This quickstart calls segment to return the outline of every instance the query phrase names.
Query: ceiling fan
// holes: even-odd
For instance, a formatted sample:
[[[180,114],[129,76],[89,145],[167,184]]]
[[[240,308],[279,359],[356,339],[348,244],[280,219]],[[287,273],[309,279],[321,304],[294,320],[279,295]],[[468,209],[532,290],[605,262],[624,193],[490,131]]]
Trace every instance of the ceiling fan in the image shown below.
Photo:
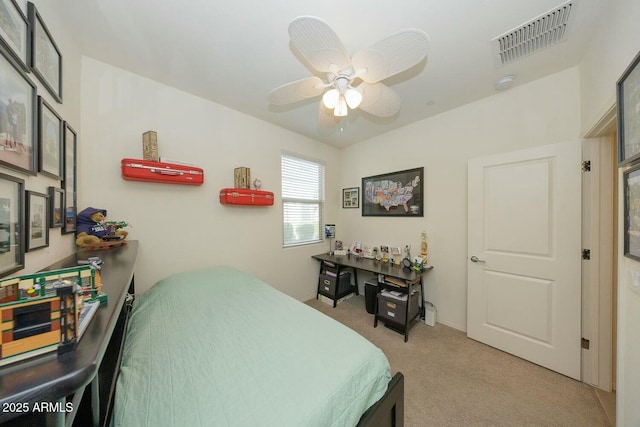
[[[322,101],[319,106],[320,122],[328,123],[327,119],[332,117],[323,109],[333,110],[333,117],[342,118],[348,114],[348,110],[358,108],[370,114],[381,117],[391,117],[400,110],[401,100],[398,94],[380,81],[409,69],[416,65],[426,57],[429,46],[429,37],[424,31],[417,29],[405,29],[391,35],[350,57],[340,39],[327,23],[317,17],[309,16],[302,16],[293,20],[289,26],[289,35],[292,43],[315,70],[326,75],[324,80],[316,76],[306,78],[283,85],[271,91],[269,95],[269,102],[274,105],[285,105],[322,95]]]

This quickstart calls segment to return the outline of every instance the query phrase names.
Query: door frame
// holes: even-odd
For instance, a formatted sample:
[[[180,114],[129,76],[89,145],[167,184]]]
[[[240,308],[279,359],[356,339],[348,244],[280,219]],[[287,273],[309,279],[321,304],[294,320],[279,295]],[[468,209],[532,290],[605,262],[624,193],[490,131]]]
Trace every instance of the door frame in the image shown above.
[[[615,290],[616,278],[615,259],[617,259],[617,221],[616,212],[617,202],[616,155],[617,149],[615,140],[616,124],[616,107],[614,104],[585,136],[583,144],[583,160],[591,161],[591,172],[583,174],[583,248],[590,249],[590,260],[583,261],[582,278],[583,303],[582,314],[582,336],[589,341],[589,349],[582,349],[582,381],[608,392],[615,388],[615,354],[616,300]]]

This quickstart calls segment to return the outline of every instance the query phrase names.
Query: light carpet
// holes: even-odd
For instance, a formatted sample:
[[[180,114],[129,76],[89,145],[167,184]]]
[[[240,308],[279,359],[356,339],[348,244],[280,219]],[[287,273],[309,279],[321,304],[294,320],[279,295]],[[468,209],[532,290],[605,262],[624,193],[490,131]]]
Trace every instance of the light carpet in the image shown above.
[[[609,422],[598,400],[594,389],[590,386],[468,338],[464,332],[439,324],[433,328],[420,321],[410,329],[408,343],[404,342],[402,335],[387,328],[380,321],[377,328],[373,328],[373,315],[366,313],[364,296],[355,296],[340,303],[336,308],[317,300],[311,300],[306,303],[358,332],[384,351],[390,363],[393,373],[400,371],[405,375],[405,427],[441,426],[609,426]]]

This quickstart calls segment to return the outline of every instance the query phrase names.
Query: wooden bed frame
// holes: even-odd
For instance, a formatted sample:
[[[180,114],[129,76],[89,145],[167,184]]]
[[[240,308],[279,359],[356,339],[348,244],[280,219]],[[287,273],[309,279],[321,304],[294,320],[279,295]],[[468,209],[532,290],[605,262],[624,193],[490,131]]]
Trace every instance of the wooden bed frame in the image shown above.
[[[404,377],[402,373],[398,372],[394,376],[389,383],[388,389],[381,399],[373,405],[364,413],[356,427],[404,427]]]

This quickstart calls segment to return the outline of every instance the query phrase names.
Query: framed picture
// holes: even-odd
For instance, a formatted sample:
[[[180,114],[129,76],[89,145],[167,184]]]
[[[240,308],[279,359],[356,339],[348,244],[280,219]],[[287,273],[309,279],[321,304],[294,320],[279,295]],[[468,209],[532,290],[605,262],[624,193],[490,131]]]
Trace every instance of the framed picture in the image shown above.
[[[57,102],[62,103],[62,56],[53,38],[47,28],[35,5],[29,1],[28,6],[28,16],[32,31],[31,62],[31,66],[34,73]]]
[[[359,190],[358,186],[353,188],[347,188],[343,189],[343,195],[342,200],[343,208],[359,208]]]
[[[26,191],[26,207],[27,229],[26,252],[31,251],[49,246],[48,217],[48,195],[31,191]]]
[[[64,190],[54,187],[49,187],[48,191],[49,201],[49,228],[55,228],[62,227],[63,223],[64,215]]]
[[[24,180],[4,174],[0,174],[0,277],[6,276],[14,272],[24,268],[24,257],[25,251],[24,240],[25,236],[24,231]]]
[[[39,171],[46,175],[56,179],[62,179],[63,167],[62,157],[63,139],[63,122],[61,118],[43,98],[39,95],[38,100],[38,138],[39,160]]]
[[[625,71],[617,83],[617,104],[618,108],[617,123],[618,125],[619,165],[621,165],[632,162],[640,157],[640,52]]]
[[[29,44],[29,27],[27,19],[22,10],[15,0],[5,0],[0,3],[0,46],[8,52],[17,62],[24,72],[28,71],[30,42]]]
[[[382,216],[423,217],[424,213],[423,177],[424,167],[362,178],[363,197],[362,202],[362,216]]]
[[[624,256],[635,259],[640,261],[640,163],[632,168],[623,173],[624,197]]]
[[[76,229],[76,215],[77,211],[76,207],[77,183],[77,167],[76,163],[77,147],[77,134],[67,122],[64,122],[63,142],[64,160],[63,170],[64,169],[62,186],[64,191],[64,216],[62,230],[62,234],[74,233]]]
[[[25,73],[15,66],[13,61],[8,58],[6,52],[2,51],[0,58],[0,104],[4,118],[0,120],[0,164],[24,173],[36,175],[36,162],[37,156],[35,132],[36,106],[36,87],[27,77]]]

